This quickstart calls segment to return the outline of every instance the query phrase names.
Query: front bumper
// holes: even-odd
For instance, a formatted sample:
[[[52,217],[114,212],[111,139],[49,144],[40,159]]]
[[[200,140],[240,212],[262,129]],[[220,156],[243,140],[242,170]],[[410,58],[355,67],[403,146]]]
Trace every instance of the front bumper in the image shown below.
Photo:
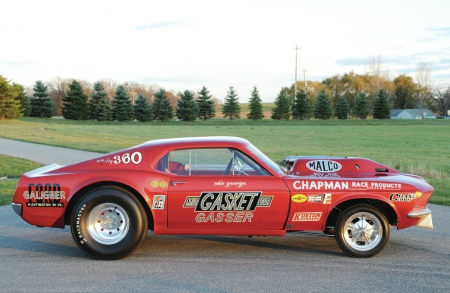
[[[426,209],[418,211],[414,211],[407,214],[407,217],[412,218],[420,218],[420,220],[416,225],[416,226],[430,229],[433,229],[432,217],[431,212],[432,211],[427,208]]]
[[[21,216],[22,214],[22,204],[19,204],[13,203],[11,204],[12,208],[17,215]]]

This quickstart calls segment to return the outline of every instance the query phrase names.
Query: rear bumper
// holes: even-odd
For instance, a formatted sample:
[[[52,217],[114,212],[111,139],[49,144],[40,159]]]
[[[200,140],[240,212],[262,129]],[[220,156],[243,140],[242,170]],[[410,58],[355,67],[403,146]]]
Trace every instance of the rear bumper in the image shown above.
[[[427,207],[426,209],[418,211],[414,211],[407,214],[407,217],[410,218],[418,218],[420,219],[416,226],[431,229],[433,229],[432,217],[431,212]]]
[[[11,204],[12,208],[17,215],[21,216],[22,214],[22,204],[19,204],[13,203]]]

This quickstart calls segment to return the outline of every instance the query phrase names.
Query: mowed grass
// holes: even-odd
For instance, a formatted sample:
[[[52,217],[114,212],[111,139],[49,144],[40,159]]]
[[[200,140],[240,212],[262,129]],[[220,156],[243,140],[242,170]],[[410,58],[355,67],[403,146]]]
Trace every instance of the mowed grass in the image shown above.
[[[183,122],[175,122],[123,123],[86,121],[82,122],[59,119],[40,119],[25,118],[18,120],[0,121],[0,137],[91,151],[108,152],[136,145],[152,139],[180,137],[226,135],[243,137],[249,140],[272,159],[280,163],[286,155],[321,155],[365,157],[404,171],[423,176],[435,187],[435,192],[430,201],[439,204],[450,205],[450,159],[450,120],[340,120],[276,121],[272,120],[256,121],[241,119],[230,121],[222,119],[214,119],[209,121]]]
[[[18,181],[18,179],[22,174],[37,168],[41,166],[41,164],[37,163],[27,160],[19,158],[14,158],[7,156],[0,155],[0,206],[11,203],[13,193]]]

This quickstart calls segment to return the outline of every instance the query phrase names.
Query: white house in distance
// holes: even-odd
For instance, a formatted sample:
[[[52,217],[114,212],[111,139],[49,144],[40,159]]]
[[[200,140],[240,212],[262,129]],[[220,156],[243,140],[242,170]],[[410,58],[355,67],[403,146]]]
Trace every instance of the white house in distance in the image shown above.
[[[391,119],[436,119],[436,117],[430,110],[426,109],[421,109],[423,110],[417,109],[393,109],[395,110],[391,110],[390,115]]]

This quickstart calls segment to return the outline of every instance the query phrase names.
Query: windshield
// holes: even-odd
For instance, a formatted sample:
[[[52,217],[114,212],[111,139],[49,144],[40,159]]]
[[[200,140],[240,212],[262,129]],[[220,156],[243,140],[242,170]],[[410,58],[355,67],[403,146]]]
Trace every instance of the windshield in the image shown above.
[[[278,174],[283,173],[285,173],[284,169],[272,160],[269,158],[257,148],[254,145],[250,144],[246,146],[248,150],[262,161],[274,171]]]

